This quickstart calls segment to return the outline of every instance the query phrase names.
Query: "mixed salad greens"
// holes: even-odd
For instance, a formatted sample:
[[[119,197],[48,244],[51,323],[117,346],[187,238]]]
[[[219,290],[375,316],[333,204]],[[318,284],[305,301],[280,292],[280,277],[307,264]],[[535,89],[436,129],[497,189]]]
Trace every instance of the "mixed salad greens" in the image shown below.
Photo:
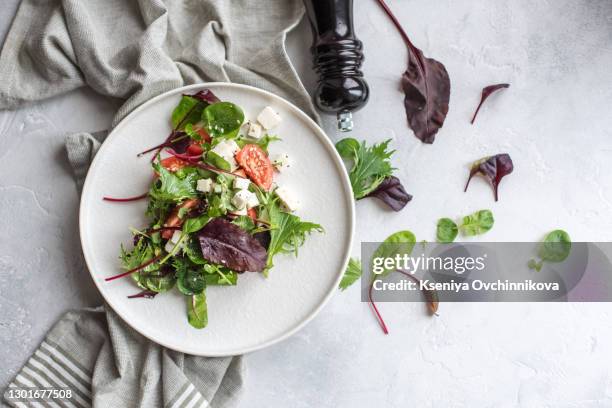
[[[146,214],[150,221],[146,229],[133,229],[133,247],[129,250],[122,245],[120,257],[124,273],[107,278],[107,282],[129,275],[143,291],[130,297],[150,298],[176,287],[186,298],[188,322],[195,328],[206,328],[208,317],[205,292],[208,286],[232,286],[237,284],[239,274],[246,272],[259,272],[267,276],[278,253],[295,253],[311,232],[324,232],[319,224],[303,221],[293,213],[300,204],[287,188],[274,185],[274,172],[288,170],[290,158],[284,153],[273,160],[269,159],[268,144],[278,138],[267,133],[282,120],[271,107],[266,107],[253,122],[245,122],[244,110],[230,102],[221,101],[208,89],[192,95],[183,95],[171,118],[173,130],[164,143],[140,154],[155,152],[151,163],[155,177],[148,193],[128,199],[104,198],[109,201],[129,201],[148,198]]]

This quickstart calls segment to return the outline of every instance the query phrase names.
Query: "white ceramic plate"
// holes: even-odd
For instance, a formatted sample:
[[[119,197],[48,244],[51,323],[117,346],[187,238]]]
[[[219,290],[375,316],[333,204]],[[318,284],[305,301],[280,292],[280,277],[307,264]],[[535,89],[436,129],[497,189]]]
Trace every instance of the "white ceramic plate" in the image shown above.
[[[141,106],[122,121],[107,138],[91,165],[83,190],[80,211],[80,235],[85,258],[94,282],[107,302],[129,325],[148,338],[166,347],[190,354],[210,356],[237,355],[269,346],[293,334],[313,318],[335,291],[347,263],[353,234],[354,206],[349,181],[340,158],[322,130],[306,115],[293,105],[278,96],[252,87],[223,83],[210,83],[181,88],[159,96]],[[205,88],[211,89],[220,99],[233,102],[244,109],[247,118],[253,119],[266,106],[271,106],[280,113],[283,121],[273,132],[283,139],[270,145],[271,154],[285,152],[293,158],[293,167],[276,179],[279,184],[288,186],[298,194],[303,204],[297,214],[304,219],[319,223],[326,229],[324,234],[315,233],[309,237],[296,258],[289,255],[278,255],[268,279],[257,273],[243,273],[235,287],[211,287],[207,288],[208,326],[201,330],[193,329],[187,321],[185,299],[176,289],[152,299],[127,299],[128,295],[140,291],[130,277],[105,283],[104,278],[121,272],[118,257],[120,243],[131,246],[130,226],[139,227],[146,225],[145,216],[146,200],[130,203],[110,203],[101,200],[104,195],[119,197],[138,195],[148,190],[152,177],[152,170],[147,158],[135,158],[138,152],[162,142],[171,130],[170,115],[183,93],[193,93]]]

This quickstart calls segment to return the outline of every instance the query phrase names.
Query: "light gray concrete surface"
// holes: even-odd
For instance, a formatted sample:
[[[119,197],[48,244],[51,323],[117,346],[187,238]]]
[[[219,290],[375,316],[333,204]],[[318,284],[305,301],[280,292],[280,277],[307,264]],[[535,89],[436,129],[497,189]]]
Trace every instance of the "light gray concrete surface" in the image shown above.
[[[399,229],[411,229],[419,239],[434,240],[436,219],[445,216],[454,217],[487,207],[495,212],[496,224],[486,240],[534,241],[553,228],[565,228],[575,241],[612,241],[612,113],[612,2],[605,0],[512,1],[456,0],[389,0],[417,46],[446,64],[452,80],[451,110],[434,146],[421,145],[406,127],[398,80],[405,66],[405,51],[396,33],[374,1],[355,2],[356,30],[366,46],[365,72],[373,91],[369,106],[355,115],[356,128],[352,136],[372,142],[392,137],[398,175],[415,198],[402,213],[392,214],[370,199],[358,203],[355,255],[360,241],[380,240]],[[290,340],[248,356],[249,376],[244,407],[345,407],[395,406],[470,407],[612,407],[611,349],[612,331],[610,304],[442,304],[439,318],[427,318],[421,304],[387,304],[381,306],[392,333],[384,337],[359,295],[358,285],[337,295],[315,320]],[[78,197],[64,160],[62,136],[65,132],[106,128],[119,101],[109,101],[85,90],[12,112],[0,112],[0,387],[5,385],[55,321],[66,309],[101,303],[80,256],[77,226]],[[502,182],[500,203],[493,203],[489,186],[476,179],[466,195],[461,191],[471,160],[503,151],[511,153],[516,171]],[[304,23],[289,39],[289,49],[308,88],[314,84],[307,52],[310,36]],[[468,123],[483,86],[500,82],[512,82],[512,88],[491,98],[474,127]],[[18,0],[4,0],[0,12],[0,35],[6,32]],[[332,118],[326,118],[324,126],[333,140],[339,139]]]

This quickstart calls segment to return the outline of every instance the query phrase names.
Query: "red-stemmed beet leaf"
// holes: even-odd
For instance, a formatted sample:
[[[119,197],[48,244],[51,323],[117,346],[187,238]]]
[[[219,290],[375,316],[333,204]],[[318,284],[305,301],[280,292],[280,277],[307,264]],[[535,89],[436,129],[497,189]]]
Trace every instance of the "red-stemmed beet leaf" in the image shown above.
[[[437,292],[435,290],[423,289],[422,292],[430,315],[437,315],[439,303]],[[374,284],[376,280],[375,278],[370,285],[368,293],[369,301],[376,318],[385,334],[389,334],[388,327],[385,322],[373,299],[372,293]],[[415,276],[407,272],[400,270],[396,270],[394,271],[405,276],[420,285],[420,280]]]
[[[484,87],[481,94],[481,98],[479,103],[474,113],[470,123],[474,124],[475,121],[480,109],[489,96],[495,92],[501,89],[509,88],[511,84],[504,83],[500,84],[497,84]]]
[[[420,49],[414,45],[401,25],[384,0],[377,0],[399,32],[408,50],[408,66],[402,77],[402,88],[405,94],[404,105],[407,116],[408,124],[415,134],[422,142],[430,144],[434,142],[436,134],[443,124],[449,109],[450,91],[451,86],[449,76],[443,64],[433,59],[425,57]]]
[[[187,95],[185,96],[190,96],[204,102],[206,102],[209,104],[220,102],[220,99],[209,89],[204,89],[192,95]]]
[[[137,196],[123,198],[119,198],[104,196],[103,199],[104,201],[115,202],[131,202],[140,200],[144,199],[148,196],[148,192]]]
[[[195,110],[202,108],[202,104],[198,103],[188,110],[163,143],[159,145],[142,152],[137,155],[139,157],[147,153],[155,151],[151,161],[160,153],[162,149],[183,138],[188,139],[188,137],[179,131],[186,124],[185,122],[190,116],[192,112],[199,112]],[[208,89],[204,89],[192,95],[183,95],[185,96],[189,96],[202,102],[206,105],[215,103],[221,101],[213,92]],[[175,150],[179,151],[176,147]]]
[[[118,279],[132,274],[160,260],[161,256],[162,255],[158,255],[146,262],[145,262],[137,267],[120,274],[105,278],[105,281],[110,281]]]
[[[398,178],[394,176],[388,176],[383,181],[376,189],[367,195],[367,197],[374,197],[379,199],[395,211],[400,211],[405,207],[407,203],[411,201],[412,196],[406,192],[403,186]]]
[[[513,163],[511,158],[508,153],[504,153],[484,158],[473,163],[471,167],[470,172],[464,191],[466,192],[472,178],[477,174],[479,174],[486,178],[494,189],[494,193],[495,201],[498,201],[498,189],[501,179],[505,176],[513,172]]]
[[[142,291],[132,295],[127,296],[127,298],[131,299],[138,298],[142,298],[151,299],[155,297],[155,296],[159,293],[154,291],[148,290],[144,290]]]

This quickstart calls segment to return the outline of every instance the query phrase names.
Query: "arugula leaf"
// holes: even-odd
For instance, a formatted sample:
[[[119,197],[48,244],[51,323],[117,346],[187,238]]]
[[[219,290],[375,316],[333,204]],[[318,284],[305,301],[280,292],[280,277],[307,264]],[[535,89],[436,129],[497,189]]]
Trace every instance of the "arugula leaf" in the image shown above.
[[[411,231],[406,230],[402,231],[399,231],[387,237],[379,247],[373,252],[371,263],[376,258],[391,258],[397,255],[409,255],[411,254],[416,243],[416,237]],[[395,269],[384,269],[382,273],[377,276],[374,276],[375,279],[384,277],[390,274]]]
[[[361,277],[362,273],[361,263],[359,259],[351,258],[348,263],[347,268],[339,285],[339,287],[342,291],[346,289]]]
[[[140,288],[160,293],[170,290],[174,286],[175,282],[174,275],[161,269],[158,263],[153,263],[130,275]],[[152,259],[155,255],[155,248],[146,237],[141,237],[132,250],[128,251],[121,244],[120,255],[122,266],[125,270],[130,270],[139,266]]]
[[[188,321],[193,328],[201,329],[206,327],[208,322],[207,310],[206,297],[205,292],[201,292],[203,293],[196,294],[186,298],[187,299],[188,317]]]
[[[454,241],[458,234],[458,226],[454,221],[449,218],[440,218],[437,224],[437,232],[436,230],[437,241],[440,243],[450,243]]]
[[[480,235],[485,233],[493,227],[494,221],[493,213],[489,210],[480,210],[473,214],[463,217],[463,222],[461,226],[464,235],[469,236]]]
[[[131,251],[127,251],[122,244],[120,248],[120,259],[124,270],[131,270],[141,265],[150,260],[155,256],[154,249],[147,239],[141,236],[136,243],[136,244]],[[148,271],[159,269],[159,266],[155,263],[142,269]]]
[[[314,231],[319,232],[324,232],[323,228],[318,224],[310,222],[303,222],[299,217],[285,212],[280,209],[278,203],[278,199],[272,199],[267,204],[266,210],[271,224],[271,228],[270,232],[271,238],[268,250],[267,271],[273,266],[273,257],[279,253],[289,253],[293,252],[297,257],[297,250],[302,245],[306,238],[306,234],[310,234]]]
[[[353,164],[349,174],[354,196],[357,200],[365,197],[376,189],[383,181],[386,177],[391,176],[394,169],[392,168],[389,160],[394,151],[388,151],[388,145],[390,140],[368,147],[363,141],[360,145],[356,139],[348,138],[340,141],[336,144],[336,148],[341,156],[346,159],[352,160]]]
[[[196,196],[196,191],[195,186],[197,178],[196,173],[189,173],[182,179],[167,170],[162,166],[157,163],[153,163],[153,166],[159,177],[153,184],[149,192],[150,197],[154,200],[178,202],[187,198],[192,198]]]
[[[202,119],[207,133],[213,137],[219,137],[232,138],[237,135],[240,127],[244,121],[244,113],[240,107],[230,102],[217,102],[206,107],[202,113]]]

